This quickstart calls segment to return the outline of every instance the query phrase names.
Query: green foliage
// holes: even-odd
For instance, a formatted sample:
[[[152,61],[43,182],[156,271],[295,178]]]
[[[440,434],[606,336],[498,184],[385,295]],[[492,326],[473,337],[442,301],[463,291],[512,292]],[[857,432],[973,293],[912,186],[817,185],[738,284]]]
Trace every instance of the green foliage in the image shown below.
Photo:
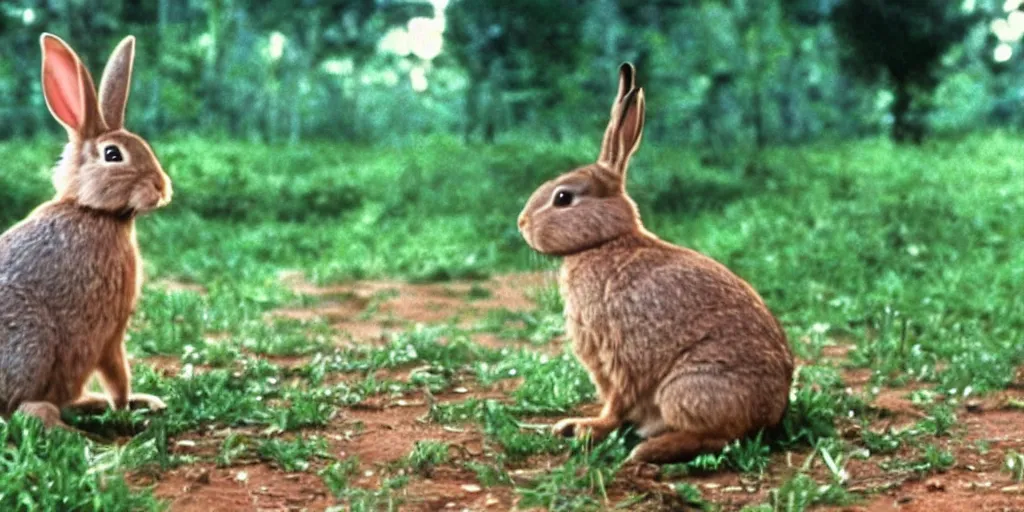
[[[711,158],[740,158],[771,143],[841,138],[875,132],[892,122],[885,116],[913,106],[893,124],[914,129],[934,109],[935,124],[956,132],[987,124],[1016,127],[1024,117],[1014,107],[1021,77],[1020,38],[990,31],[991,22],[1008,21],[1003,2],[765,0],[760,2],[519,1],[512,4],[473,0],[447,1],[443,12],[429,0],[307,2],[297,11],[290,2],[191,2],[167,0],[143,6],[112,0],[99,9],[77,2],[6,2],[0,10],[0,50],[7,58],[0,65],[0,140],[60,133],[41,101],[38,34],[48,30],[69,40],[98,78],[110,50],[128,32],[139,37],[128,126],[148,137],[198,133],[231,147],[227,138],[279,143],[317,140],[404,143],[431,133],[459,133],[500,141],[526,137],[533,144],[585,135],[595,144],[606,119],[617,64],[627,59],[639,64],[641,84],[648,88],[650,110],[646,140],[699,146]],[[325,214],[324,205],[357,203],[362,199],[346,186],[318,187],[318,183],[345,181],[345,164],[319,182],[294,174],[295,184],[274,195],[307,201],[309,209],[297,211],[271,206],[255,214],[250,196],[263,188],[257,174],[237,173],[213,182],[243,192],[234,204],[215,186],[193,197],[203,209],[223,215],[309,216]],[[232,169],[261,168],[276,161],[272,148],[238,156]],[[889,75],[891,84],[852,82],[866,68],[871,76]],[[1010,48],[1008,58],[994,59],[994,48]],[[939,77],[949,77],[931,98]],[[889,100],[887,86],[895,88],[896,101]]]
[[[443,442],[428,440],[416,441],[413,451],[406,457],[405,464],[413,471],[426,476],[430,475],[435,467],[446,463],[450,460],[449,449],[449,445]]]
[[[549,471],[527,486],[521,487],[518,491],[522,497],[521,505],[528,507],[541,507],[555,511],[564,510],[599,509],[604,504],[608,503],[608,486],[623,463],[628,453],[624,437],[614,434],[592,449],[578,449],[564,464]]]
[[[328,465],[319,472],[319,474],[332,494],[336,496],[341,497],[350,492],[350,488],[349,484],[352,476],[357,472],[359,465],[359,460],[355,457],[350,457],[343,460],[334,462]]]
[[[822,366],[804,366],[797,372],[788,408],[777,433],[778,441],[782,446],[816,445],[819,441],[835,435],[836,420],[859,408],[860,404],[857,400],[846,393],[843,383],[835,369]]]
[[[570,1],[529,0],[510,3],[496,3],[483,0],[466,0],[448,3],[445,13],[447,20],[446,38],[451,44],[453,57],[469,76],[471,85],[466,90],[467,120],[465,128],[467,135],[479,128],[488,142],[492,142],[497,131],[516,121],[523,111],[535,111],[556,105],[573,84],[565,78],[576,71],[584,55],[580,42],[587,10],[582,3]]]
[[[1015,451],[1010,451],[1005,458],[1003,469],[1009,473],[1014,481],[1018,483],[1024,482],[1024,455],[1021,454]]]
[[[289,440],[274,438],[263,441],[255,449],[262,459],[273,461],[275,465],[288,472],[305,471],[309,468],[312,460],[329,458],[326,440],[318,435],[307,438],[299,437]]]
[[[7,421],[0,419],[0,508],[7,510],[158,510],[163,508],[149,491],[129,488],[122,475],[124,468],[116,459],[112,460],[91,449],[89,442],[77,435],[57,429],[45,431],[38,420],[25,418],[19,414]]]
[[[980,17],[965,11],[961,5],[943,0],[880,1],[876,0],[842,0],[833,11],[833,21],[837,34],[847,50],[846,64],[860,77],[873,80],[883,77],[891,82],[895,95],[891,108],[893,118],[892,139],[898,142],[911,141],[920,142],[925,128],[920,117],[922,108],[913,103],[928,103],[941,78],[939,74],[941,59],[954,45],[960,43]]]
[[[770,508],[765,509],[774,512],[800,512],[811,509],[814,505],[842,505],[851,502],[851,497],[839,484],[820,484],[807,474],[800,473],[782,483],[777,489],[773,489],[770,493]]]

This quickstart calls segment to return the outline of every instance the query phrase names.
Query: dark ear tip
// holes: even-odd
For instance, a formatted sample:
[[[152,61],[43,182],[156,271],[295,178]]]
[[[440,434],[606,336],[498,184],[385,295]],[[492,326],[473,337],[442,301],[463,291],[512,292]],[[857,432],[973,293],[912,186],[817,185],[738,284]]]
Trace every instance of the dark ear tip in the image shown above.
[[[628,62],[623,62],[619,68],[619,72],[620,76],[625,80],[627,84],[631,84],[633,80],[633,76],[635,75],[635,68],[632,63]]]

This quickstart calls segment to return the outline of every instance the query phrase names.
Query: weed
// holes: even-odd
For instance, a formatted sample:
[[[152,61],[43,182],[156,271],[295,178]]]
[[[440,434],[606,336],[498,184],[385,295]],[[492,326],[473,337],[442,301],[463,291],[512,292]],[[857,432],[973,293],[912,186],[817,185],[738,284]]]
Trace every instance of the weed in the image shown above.
[[[359,466],[359,461],[357,457],[349,457],[342,460],[333,462],[321,469],[318,473],[328,489],[334,495],[340,497],[344,496],[349,490],[349,486],[351,478],[357,471]]]
[[[282,469],[289,472],[306,471],[310,466],[312,460],[329,458],[326,441],[321,437],[314,436],[309,438],[297,437],[289,441],[275,438],[264,440],[257,445],[256,451],[262,459],[271,461]]]
[[[443,442],[428,440],[416,442],[412,451],[405,459],[404,464],[414,472],[418,473],[425,476],[429,476],[435,467],[442,465],[448,462],[450,457],[449,452],[449,445]]]
[[[834,483],[821,484],[805,473],[800,473],[783,482],[777,489],[771,490],[769,494],[770,511],[798,512],[807,510],[816,505],[843,505],[853,501],[849,493],[838,484]]]
[[[221,443],[216,458],[216,462],[219,467],[227,467],[233,465],[237,460],[250,452],[252,440],[246,435],[235,432],[230,432]]]
[[[0,420],[0,490],[0,510],[71,510],[88,509],[111,510],[156,510],[161,507],[149,491],[131,489],[120,474],[126,468],[124,452],[107,450],[95,451],[83,437],[58,429],[46,431],[38,420],[17,414],[8,421]]]
[[[1018,483],[1024,482],[1024,455],[1015,451],[1010,451],[1006,456],[1004,463],[1004,470],[1010,473],[1012,479]]]
[[[869,425],[864,425],[860,432],[862,444],[873,454],[888,454],[895,453],[903,444],[903,435],[890,429],[879,433],[871,430]]]
[[[920,472],[944,472],[955,464],[956,460],[952,452],[944,450],[933,444],[930,444],[925,447],[924,452],[919,460],[918,464],[914,469]]]
[[[465,467],[475,473],[477,481],[484,487],[503,486],[511,485],[512,481],[507,471],[504,467],[503,456],[494,456],[494,461],[486,461],[482,462],[472,461],[465,462]]]
[[[956,416],[952,407],[942,404],[934,407],[930,410],[928,416],[918,422],[917,426],[922,431],[934,436],[945,436],[949,434],[951,429],[956,423]]]
[[[692,484],[688,483],[678,483],[673,486],[676,493],[683,501],[687,506],[701,510],[714,510],[712,504],[705,500],[699,488]]]
[[[585,441],[574,441],[575,451],[566,462],[543,475],[529,485],[518,490],[522,498],[521,507],[544,507],[550,510],[576,510],[589,507],[606,507],[610,502],[607,489],[613,478],[625,460],[628,450],[623,437],[616,433],[590,450],[585,447]]]

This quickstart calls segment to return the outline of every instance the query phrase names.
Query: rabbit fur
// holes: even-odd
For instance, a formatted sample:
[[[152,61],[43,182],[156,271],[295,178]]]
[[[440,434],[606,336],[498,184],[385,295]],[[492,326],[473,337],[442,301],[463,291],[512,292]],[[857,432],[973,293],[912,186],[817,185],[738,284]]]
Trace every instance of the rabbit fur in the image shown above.
[[[597,162],[564,174],[542,185],[530,198],[518,220],[519,230],[533,250],[563,257],[558,283],[565,303],[565,319],[574,352],[588,370],[604,406],[598,417],[564,419],[553,426],[556,433],[601,439],[625,423],[633,424],[644,439],[629,457],[635,462],[662,463],[688,460],[702,453],[720,450],[730,442],[779,423],[787,407],[793,371],[792,353],[783,329],[754,289],[723,265],[696,251],[666,243],[644,228],[635,204],[625,190],[627,164],[640,145],[645,116],[644,90],[636,87],[634,67],[628,63],[621,65],[618,91]]]
[[[98,95],[88,70],[69,46],[55,35],[43,34],[40,40],[43,54],[42,75],[43,92],[50,112],[66,129],[69,139],[54,175],[55,197],[34,210],[29,216],[0,236],[0,414],[7,416],[18,410],[39,417],[48,425],[61,425],[60,408],[71,405],[92,408],[142,406],[157,410],[166,406],[157,396],[131,393],[130,374],[123,338],[140,291],[142,263],[136,239],[135,217],[166,205],[172,197],[171,183],[147,142],[123,128],[134,56],[135,38],[128,36],[116,47],[105,68]],[[97,372],[107,395],[86,391],[87,380]]]

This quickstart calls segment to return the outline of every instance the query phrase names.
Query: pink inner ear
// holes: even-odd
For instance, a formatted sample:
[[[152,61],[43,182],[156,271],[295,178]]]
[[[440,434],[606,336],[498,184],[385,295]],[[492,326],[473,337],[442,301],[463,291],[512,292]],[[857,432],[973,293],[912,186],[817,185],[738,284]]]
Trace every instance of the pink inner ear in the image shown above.
[[[44,44],[44,56],[43,87],[45,97],[54,115],[67,126],[76,129],[80,129],[84,118],[84,108],[77,59],[65,46],[55,40],[47,39]]]

